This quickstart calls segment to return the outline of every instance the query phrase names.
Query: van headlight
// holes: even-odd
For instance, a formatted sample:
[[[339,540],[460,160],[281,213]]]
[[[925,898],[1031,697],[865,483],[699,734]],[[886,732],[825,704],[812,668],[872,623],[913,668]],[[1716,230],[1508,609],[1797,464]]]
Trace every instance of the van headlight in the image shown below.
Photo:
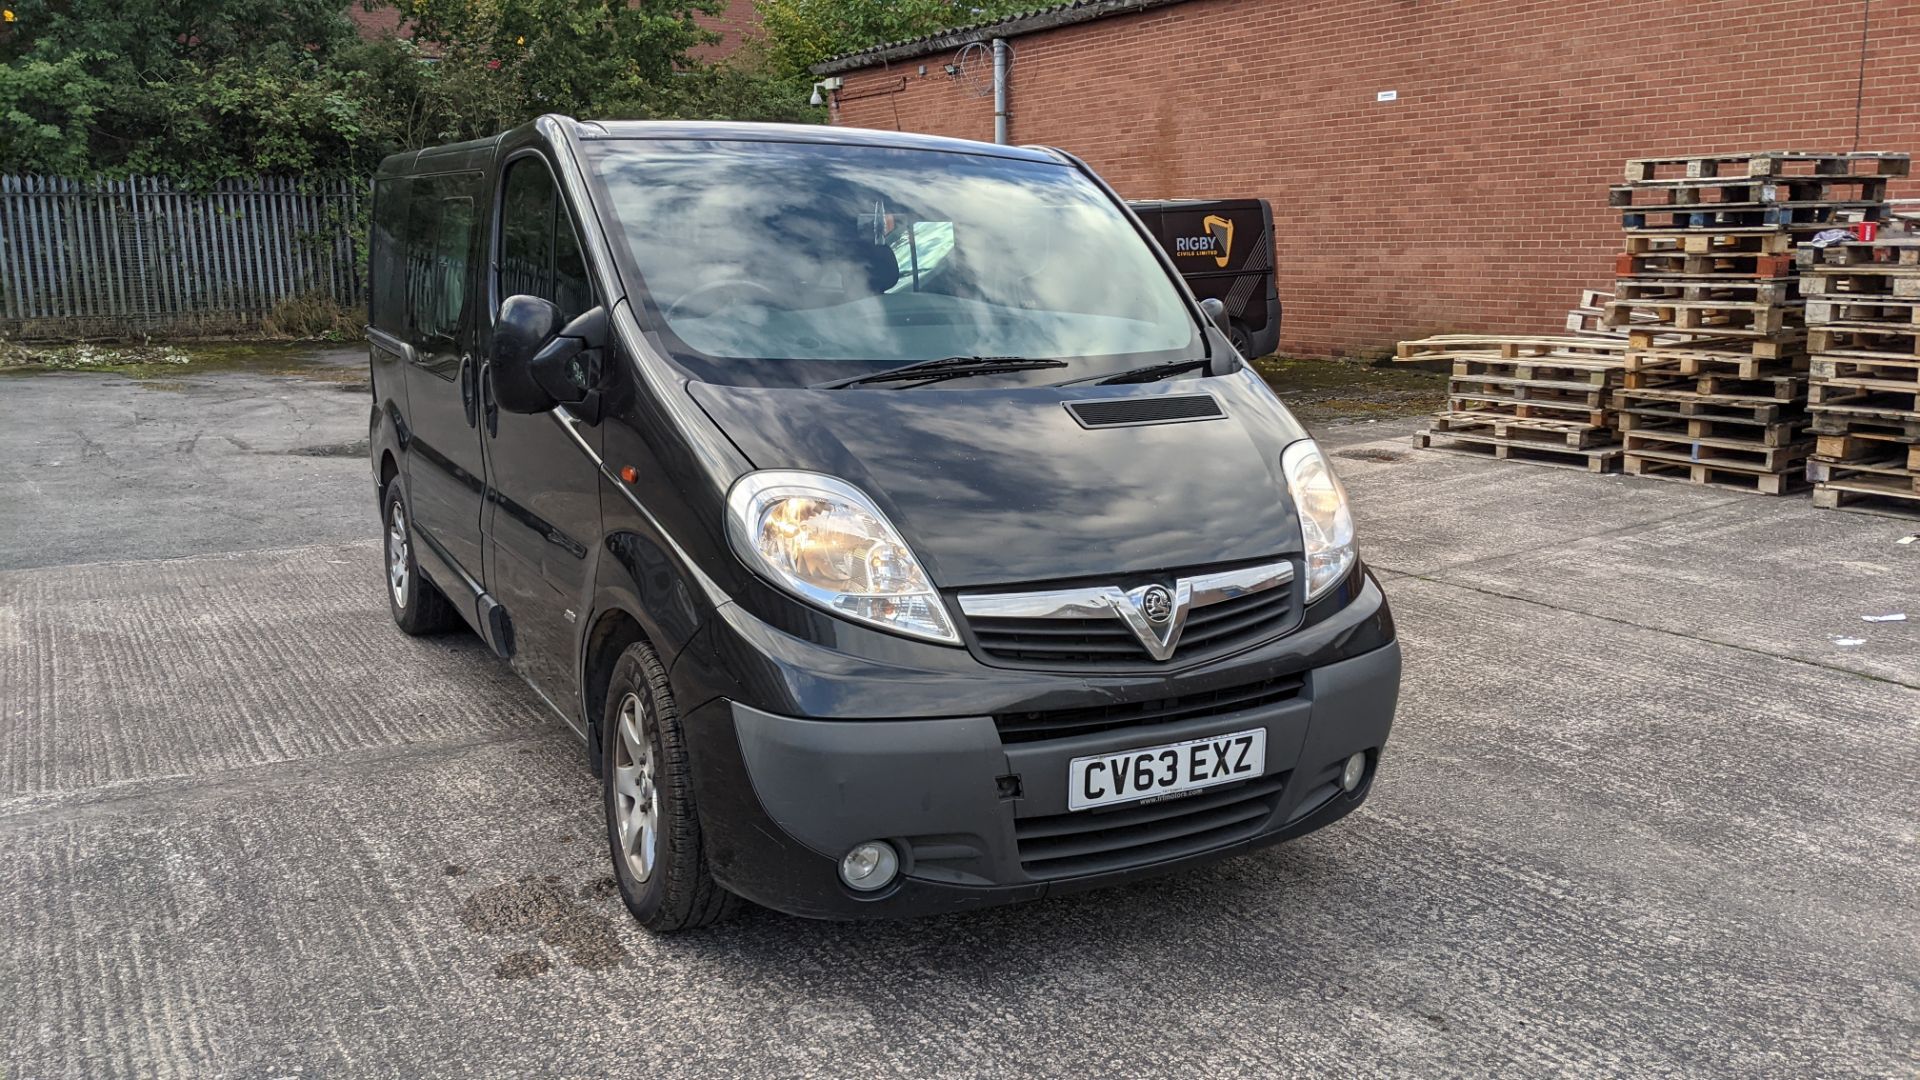
[[[868,497],[847,483],[825,475],[794,471],[770,471],[748,474],[735,484],[728,498],[728,536],[742,558],[764,578],[805,601],[846,618],[907,635],[947,644],[961,643],[941,601],[919,563],[895,529]]]
[[[1309,603],[1342,580],[1355,561],[1353,523],[1344,490],[1317,444],[1310,438],[1304,438],[1288,446],[1282,455],[1282,466],[1302,529],[1306,568],[1306,598]]]

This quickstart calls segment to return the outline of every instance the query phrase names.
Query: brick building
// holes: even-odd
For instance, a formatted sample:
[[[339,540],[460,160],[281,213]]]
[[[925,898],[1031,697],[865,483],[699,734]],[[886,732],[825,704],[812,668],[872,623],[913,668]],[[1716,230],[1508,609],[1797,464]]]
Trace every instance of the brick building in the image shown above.
[[[1431,331],[1557,329],[1580,289],[1610,286],[1620,221],[1606,203],[1626,157],[1771,149],[1843,150],[1857,148],[1920,153],[1920,0],[1644,0],[1082,0],[1038,13],[839,57],[815,72],[843,78],[831,115],[840,124],[992,139],[991,53],[969,44],[1003,37],[1013,49],[1008,79],[1010,142],[1055,144],[1082,156],[1129,198],[1261,196],[1273,201],[1285,322],[1281,350],[1303,356],[1364,352]]]

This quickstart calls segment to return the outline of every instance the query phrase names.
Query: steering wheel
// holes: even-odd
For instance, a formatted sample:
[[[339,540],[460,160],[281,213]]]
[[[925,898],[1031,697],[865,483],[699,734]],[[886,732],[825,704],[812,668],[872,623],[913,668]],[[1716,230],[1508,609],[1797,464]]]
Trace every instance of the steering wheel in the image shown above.
[[[697,286],[678,297],[666,310],[666,318],[671,321],[679,317],[684,309],[690,307],[690,301],[707,294],[729,289],[740,289],[756,291],[763,294],[769,301],[777,301],[778,295],[769,287],[757,282],[741,279],[722,279]]]

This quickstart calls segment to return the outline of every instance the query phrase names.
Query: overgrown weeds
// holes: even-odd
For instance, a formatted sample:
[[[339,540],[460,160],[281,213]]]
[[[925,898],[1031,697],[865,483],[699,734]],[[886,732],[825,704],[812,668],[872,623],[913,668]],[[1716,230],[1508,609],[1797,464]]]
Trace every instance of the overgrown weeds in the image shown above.
[[[358,340],[364,333],[364,322],[361,311],[346,309],[326,290],[313,290],[278,301],[260,325],[266,337],[302,340],[345,341]]]
[[[181,349],[166,345],[138,345],[108,346],[90,343],[63,345],[27,346],[0,340],[0,369],[30,367],[45,369],[82,371],[91,370],[124,369],[133,366],[183,365],[191,362],[191,356]]]

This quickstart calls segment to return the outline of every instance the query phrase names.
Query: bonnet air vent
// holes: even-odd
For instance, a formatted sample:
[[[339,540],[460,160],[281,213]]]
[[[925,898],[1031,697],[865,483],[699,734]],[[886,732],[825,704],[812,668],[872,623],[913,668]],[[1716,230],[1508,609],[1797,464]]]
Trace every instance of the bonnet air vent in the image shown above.
[[[1173,423],[1222,418],[1224,413],[1216,399],[1208,394],[1193,395],[1141,397],[1068,403],[1067,409],[1084,428],[1095,428]]]

